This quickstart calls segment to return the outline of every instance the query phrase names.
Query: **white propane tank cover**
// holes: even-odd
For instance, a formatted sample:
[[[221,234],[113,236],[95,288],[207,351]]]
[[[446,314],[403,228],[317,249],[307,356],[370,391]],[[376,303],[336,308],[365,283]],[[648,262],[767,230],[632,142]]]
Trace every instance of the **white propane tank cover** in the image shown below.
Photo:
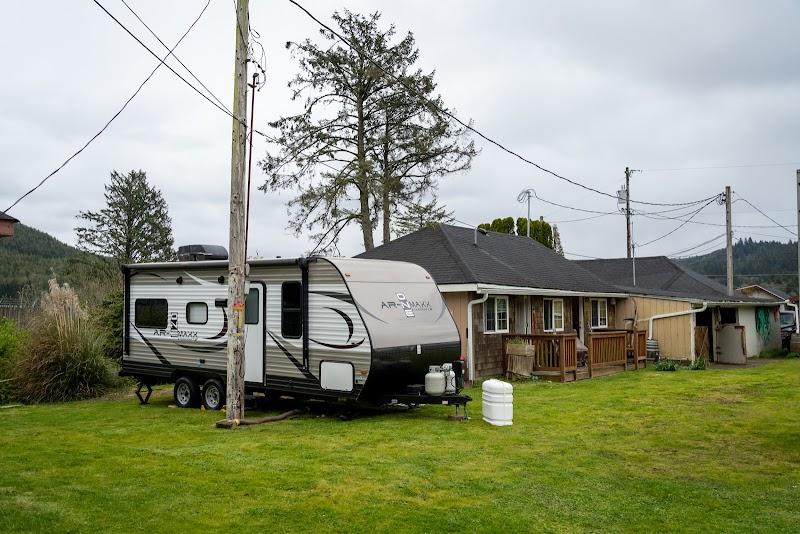
[[[497,426],[507,426],[512,425],[513,413],[513,386],[509,383],[494,379],[491,379],[484,382],[482,386],[482,408],[483,420],[492,425]]]

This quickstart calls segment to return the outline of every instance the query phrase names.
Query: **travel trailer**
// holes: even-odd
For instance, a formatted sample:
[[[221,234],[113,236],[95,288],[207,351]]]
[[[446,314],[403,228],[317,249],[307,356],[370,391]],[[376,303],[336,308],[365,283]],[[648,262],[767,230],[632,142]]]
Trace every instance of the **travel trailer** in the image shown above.
[[[430,275],[420,266],[404,262],[320,257],[248,261],[245,312],[245,391],[361,404],[465,404],[469,399],[451,387],[424,389],[431,365],[454,369],[438,375],[448,380],[454,373],[460,383],[460,337],[454,321]],[[121,375],[136,377],[142,386],[174,381],[175,403],[182,408],[203,404],[211,410],[224,406],[229,319],[227,260],[203,260],[127,265],[123,267],[125,290],[124,323],[124,350]],[[205,258],[201,250],[181,257]]]

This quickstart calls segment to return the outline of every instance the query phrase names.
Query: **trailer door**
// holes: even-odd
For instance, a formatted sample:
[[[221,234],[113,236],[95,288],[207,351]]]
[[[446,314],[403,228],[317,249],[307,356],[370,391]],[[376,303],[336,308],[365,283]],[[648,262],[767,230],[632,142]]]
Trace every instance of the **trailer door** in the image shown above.
[[[264,283],[251,283],[245,302],[245,381],[264,384],[264,362],[265,288]]]

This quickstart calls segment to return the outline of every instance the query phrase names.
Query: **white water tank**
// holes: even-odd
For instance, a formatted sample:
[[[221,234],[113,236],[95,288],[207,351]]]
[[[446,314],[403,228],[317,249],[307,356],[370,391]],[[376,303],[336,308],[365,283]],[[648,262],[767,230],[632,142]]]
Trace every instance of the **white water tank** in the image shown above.
[[[491,379],[484,382],[482,386],[482,408],[483,420],[492,425],[497,426],[505,426],[512,425],[513,413],[513,386],[509,383],[494,379]]]
[[[425,391],[427,395],[436,396],[440,396],[444,394],[446,390],[446,375],[440,366],[430,366],[429,371],[425,376]]]

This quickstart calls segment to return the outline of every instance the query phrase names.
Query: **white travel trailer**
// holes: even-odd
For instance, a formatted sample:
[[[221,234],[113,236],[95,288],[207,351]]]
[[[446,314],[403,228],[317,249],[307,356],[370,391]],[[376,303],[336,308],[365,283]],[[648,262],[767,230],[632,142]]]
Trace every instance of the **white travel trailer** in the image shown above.
[[[430,366],[452,363],[460,380],[460,340],[458,330],[431,276],[420,266],[403,262],[339,258],[310,257],[302,259],[249,260],[245,308],[245,391],[375,405],[389,403],[422,404],[426,403],[465,404],[469,399],[448,388],[448,394],[427,395],[423,385]],[[227,259],[127,265],[123,267],[125,285],[124,348],[121,375],[136,377],[143,386],[169,381],[175,382],[175,403],[183,408],[203,403],[212,410],[224,405],[229,317]]]

